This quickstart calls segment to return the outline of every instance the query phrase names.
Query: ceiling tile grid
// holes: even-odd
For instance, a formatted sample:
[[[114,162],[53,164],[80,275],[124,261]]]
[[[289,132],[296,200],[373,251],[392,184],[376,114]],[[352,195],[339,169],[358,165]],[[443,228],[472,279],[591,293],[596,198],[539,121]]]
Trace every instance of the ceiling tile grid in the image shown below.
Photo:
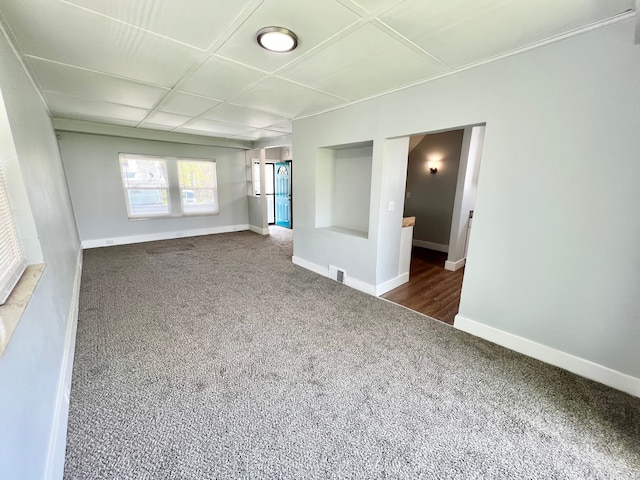
[[[335,95],[352,100],[364,98],[441,73],[444,67],[404,45],[370,23],[363,26],[279,74],[281,76]]]
[[[92,100],[99,100],[150,109],[154,108],[170,91],[170,89],[110,75],[38,58],[28,56],[24,59],[30,67],[36,81],[41,90],[85,98]]]
[[[215,42],[228,25],[232,23],[252,2],[248,0],[237,0],[222,2],[207,0],[164,0],[160,2],[133,0],[66,0],[70,3],[155,33],[203,50],[207,50],[209,46]]]
[[[248,140],[275,138],[292,133],[292,120],[326,111],[491,60],[611,19],[631,17],[635,6],[635,0],[538,0],[532,3],[515,0],[210,0],[4,0],[0,1],[0,21],[3,31],[16,47],[54,117]],[[256,44],[256,31],[265,26],[283,26],[298,33],[299,47],[291,53],[266,52]]]
[[[361,19],[358,15],[335,0],[299,0],[295,1],[287,0],[265,0],[237,31],[233,34],[217,52],[220,55],[247,65],[252,65],[260,69],[271,73],[311,50],[319,44]],[[299,44],[297,49],[287,54],[275,54],[258,48],[255,40],[257,31],[266,26],[283,26],[299,34]]]
[[[237,95],[252,84],[265,77],[266,72],[215,55],[210,58],[188,79],[181,85],[180,89],[185,92],[204,96],[215,99],[223,100],[227,100]]]
[[[100,101],[89,100],[77,97],[59,94],[54,92],[43,92],[52,113],[55,117],[104,122],[120,125],[124,124],[134,126],[149,114],[149,110],[137,108],[125,105]]]
[[[19,49],[25,54],[74,66],[167,87],[173,86],[202,55],[202,51],[144,31],[56,0],[3,0],[1,9],[4,17],[17,41]]]
[[[200,96],[174,91],[173,93],[165,97],[164,101],[158,106],[158,110],[163,112],[195,117],[200,115],[215,106],[220,104],[221,102],[216,100]]]

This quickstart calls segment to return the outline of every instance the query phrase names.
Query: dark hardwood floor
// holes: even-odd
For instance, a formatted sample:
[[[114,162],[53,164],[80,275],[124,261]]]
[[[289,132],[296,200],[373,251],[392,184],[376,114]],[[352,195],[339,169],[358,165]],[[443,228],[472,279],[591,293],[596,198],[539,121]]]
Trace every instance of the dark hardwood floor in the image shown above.
[[[443,269],[448,254],[414,246],[412,251],[412,255],[409,282],[383,295],[381,297],[452,325],[458,311],[464,271],[464,267],[454,272]]]

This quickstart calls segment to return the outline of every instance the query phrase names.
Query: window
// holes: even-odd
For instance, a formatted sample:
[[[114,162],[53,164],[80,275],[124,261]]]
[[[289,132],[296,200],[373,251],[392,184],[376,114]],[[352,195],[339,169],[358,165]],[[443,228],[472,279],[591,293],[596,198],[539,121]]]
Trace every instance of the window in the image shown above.
[[[0,165],[0,263],[0,305],[4,303],[24,271],[26,264],[20,245],[7,193],[5,187],[5,182],[1,164]]]
[[[216,164],[214,160],[194,159],[186,159],[171,157],[157,157],[122,153],[120,157],[120,168],[129,219],[141,219],[187,215],[208,215],[217,214],[219,210],[218,203]]]
[[[260,165],[259,161],[254,161],[252,165],[252,173],[253,193],[255,196],[260,195]]]
[[[181,194],[181,206],[183,214],[214,214],[218,212],[216,165],[214,162],[197,160],[184,160],[178,160],[179,181]]]
[[[129,218],[144,218],[170,215],[168,175],[166,161],[160,158],[133,156],[120,154],[120,164],[122,179],[127,201],[127,205]]]

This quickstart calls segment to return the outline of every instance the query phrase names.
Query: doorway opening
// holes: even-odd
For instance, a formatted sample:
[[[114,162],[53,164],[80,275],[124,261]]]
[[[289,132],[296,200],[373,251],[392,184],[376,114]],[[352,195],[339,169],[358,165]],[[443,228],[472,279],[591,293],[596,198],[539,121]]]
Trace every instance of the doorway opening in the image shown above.
[[[452,325],[458,311],[471,230],[485,129],[484,124],[412,136],[409,140],[406,187],[404,205],[404,217],[416,217],[413,228],[409,281],[381,297]]]
[[[257,233],[266,234],[270,225],[277,225],[289,229],[293,228],[292,211],[292,164],[290,148],[270,147],[260,151],[261,159],[254,156],[257,150],[251,153],[250,190],[250,218],[254,214]],[[259,199],[263,199],[262,205]]]

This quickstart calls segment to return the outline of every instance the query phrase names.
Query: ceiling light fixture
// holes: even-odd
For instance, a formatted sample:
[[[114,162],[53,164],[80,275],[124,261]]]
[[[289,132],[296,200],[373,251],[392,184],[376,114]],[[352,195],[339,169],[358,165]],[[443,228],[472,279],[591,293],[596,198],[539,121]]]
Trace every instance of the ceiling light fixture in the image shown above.
[[[295,49],[298,44],[298,39],[295,33],[283,27],[270,26],[263,28],[258,31],[256,39],[259,45],[269,51],[281,53],[289,52]]]

